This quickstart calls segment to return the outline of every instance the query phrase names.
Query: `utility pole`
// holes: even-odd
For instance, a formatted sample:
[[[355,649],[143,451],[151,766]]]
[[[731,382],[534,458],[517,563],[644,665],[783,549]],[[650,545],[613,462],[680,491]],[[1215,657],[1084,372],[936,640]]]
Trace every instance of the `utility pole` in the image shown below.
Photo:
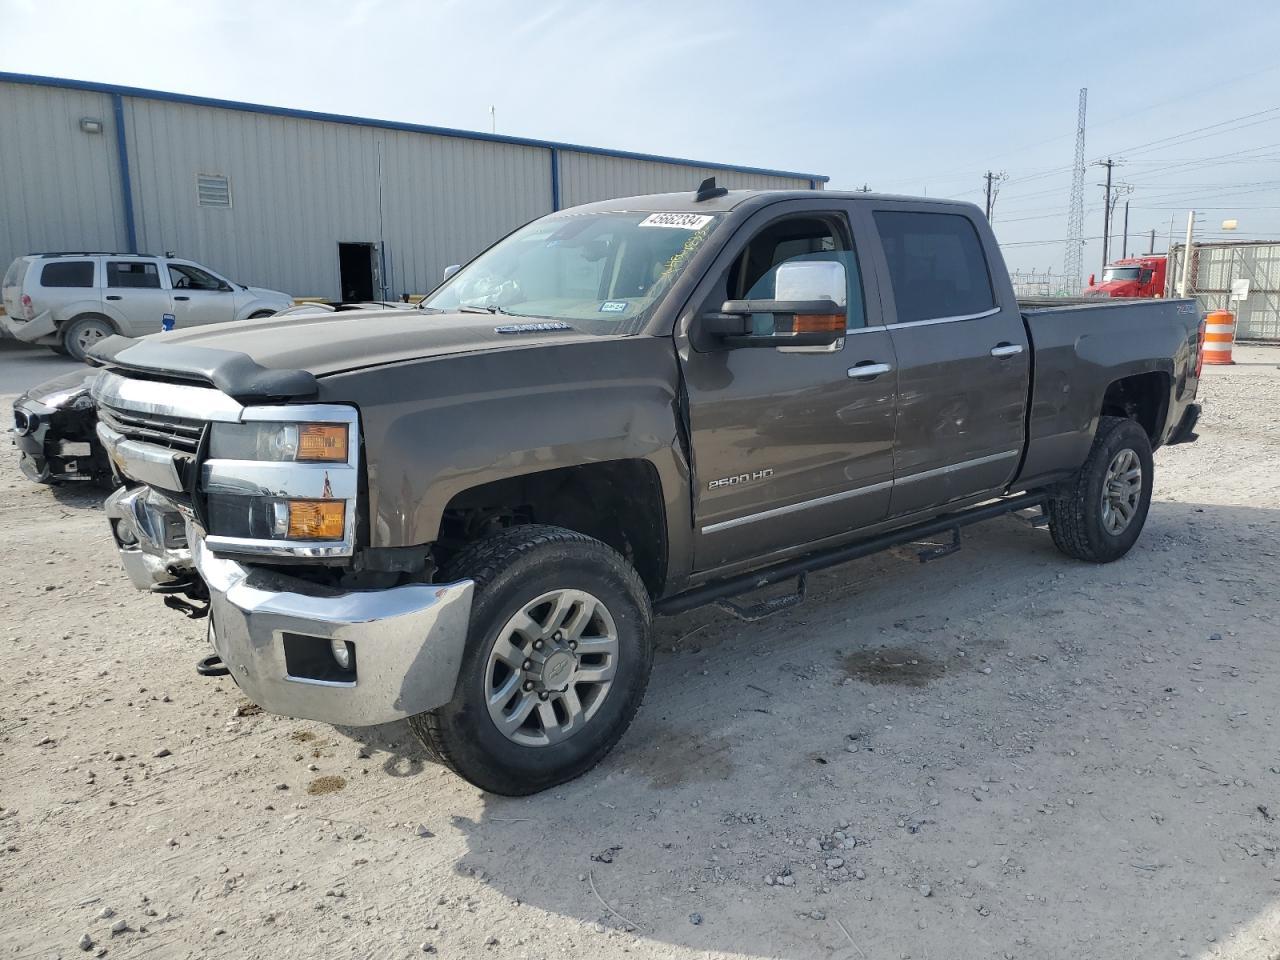
[[[991,221],[993,215],[994,203],[999,191],[999,184],[1008,177],[1006,172],[995,173],[989,170],[984,176],[986,184],[986,204],[985,209],[987,220]]]
[[[1127,257],[1129,200],[1127,198],[1125,201],[1123,225],[1123,238],[1122,257]],[[1115,189],[1115,195],[1113,201],[1113,215],[1114,213],[1114,205],[1118,203],[1120,195],[1125,195],[1126,197],[1134,191],[1134,186],[1130,184],[1116,184]]]
[[[1102,265],[1104,270],[1107,265],[1109,258],[1109,250],[1111,227],[1112,199],[1112,170],[1116,163],[1112,158],[1108,157],[1105,161],[1095,161],[1093,165],[1098,165],[1106,168],[1106,178],[1104,184],[1097,184],[1104,187],[1104,226],[1102,240]]]
[[[1183,297],[1187,296],[1189,274],[1190,270],[1191,253],[1195,216],[1194,210],[1188,212],[1186,237],[1181,268],[1181,273],[1178,288],[1179,296]]]
[[[1155,233],[1156,233],[1155,228],[1151,228],[1149,232],[1150,234],[1148,255],[1154,255]]]

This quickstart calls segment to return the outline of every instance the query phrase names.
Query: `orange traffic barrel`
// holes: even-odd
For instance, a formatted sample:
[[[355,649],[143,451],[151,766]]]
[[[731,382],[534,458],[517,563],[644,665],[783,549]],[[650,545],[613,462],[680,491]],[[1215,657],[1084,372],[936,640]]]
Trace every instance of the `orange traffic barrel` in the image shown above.
[[[1203,363],[1208,364],[1233,364],[1232,349],[1234,338],[1235,317],[1231,312],[1224,310],[1216,310],[1209,313],[1206,318],[1205,335],[1203,347]]]

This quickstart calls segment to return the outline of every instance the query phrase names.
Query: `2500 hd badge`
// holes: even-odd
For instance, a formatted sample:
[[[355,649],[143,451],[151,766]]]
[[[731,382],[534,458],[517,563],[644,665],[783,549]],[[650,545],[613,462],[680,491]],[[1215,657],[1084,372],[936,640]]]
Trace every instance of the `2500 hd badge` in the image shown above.
[[[767,479],[773,476],[774,472],[773,468],[765,468],[754,472],[731,476],[709,481],[707,489],[712,490],[728,486],[734,486]]]

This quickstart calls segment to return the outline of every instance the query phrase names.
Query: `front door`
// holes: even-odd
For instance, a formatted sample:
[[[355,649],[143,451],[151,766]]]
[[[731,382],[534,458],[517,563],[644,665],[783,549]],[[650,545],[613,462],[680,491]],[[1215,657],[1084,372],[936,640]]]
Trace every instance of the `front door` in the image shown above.
[[[1023,446],[1030,370],[1029,342],[1016,302],[1000,303],[993,289],[991,270],[1005,270],[997,249],[985,250],[977,228],[964,210],[940,213],[937,207],[887,203],[871,214],[884,256],[880,266],[887,277],[886,301],[893,303],[890,329],[899,366],[894,485],[890,513],[896,517],[983,494],[996,494],[1014,477]]]
[[[236,309],[236,294],[230,284],[194,264],[169,261],[166,265],[173,297],[174,312],[178,328],[226,322],[235,319]]]
[[[800,200],[771,205],[752,217],[724,249],[693,297],[694,314],[715,312],[726,299],[775,299],[773,283],[779,264],[795,260],[834,260],[846,266],[848,330],[832,347],[715,348],[699,353],[683,334],[679,346],[688,398],[694,473],[695,567],[702,572],[872,524],[886,517],[891,489],[896,373],[891,338],[883,326],[875,280],[855,246],[846,207],[838,201]],[[755,319],[756,324],[772,323],[767,315]]]
[[[161,331],[165,314],[171,313],[171,291],[162,286],[158,265],[154,260],[129,259],[125,260],[107,260],[106,265],[106,288],[104,292],[104,307],[110,316],[117,321],[121,333],[127,336],[137,336]]]

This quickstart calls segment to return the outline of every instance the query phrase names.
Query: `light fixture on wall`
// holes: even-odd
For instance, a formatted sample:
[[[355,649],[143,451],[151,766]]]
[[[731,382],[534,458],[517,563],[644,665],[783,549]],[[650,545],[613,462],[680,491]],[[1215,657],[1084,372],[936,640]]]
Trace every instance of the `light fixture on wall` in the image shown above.
[[[80,118],[79,125],[80,129],[87,134],[101,134],[103,129],[102,121],[94,118]]]

